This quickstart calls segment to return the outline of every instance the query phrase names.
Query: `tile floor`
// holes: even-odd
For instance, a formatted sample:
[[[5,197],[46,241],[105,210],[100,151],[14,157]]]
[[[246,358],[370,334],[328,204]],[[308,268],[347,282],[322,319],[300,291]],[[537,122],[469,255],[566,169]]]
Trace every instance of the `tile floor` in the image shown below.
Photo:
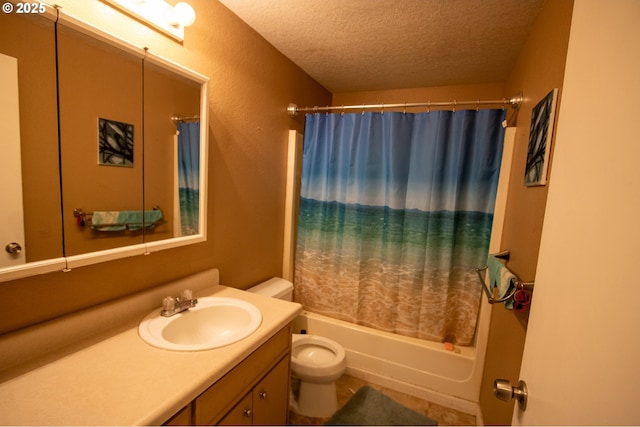
[[[380,391],[397,402],[418,412],[425,415],[430,418],[437,421],[439,426],[457,425],[460,426],[472,426],[476,425],[476,417],[472,415],[447,408],[400,392],[347,375],[344,375],[336,382],[339,407],[343,406],[359,388],[364,385],[368,385]],[[290,417],[289,421],[290,425],[322,425],[330,418],[312,418],[303,416],[290,411]]]

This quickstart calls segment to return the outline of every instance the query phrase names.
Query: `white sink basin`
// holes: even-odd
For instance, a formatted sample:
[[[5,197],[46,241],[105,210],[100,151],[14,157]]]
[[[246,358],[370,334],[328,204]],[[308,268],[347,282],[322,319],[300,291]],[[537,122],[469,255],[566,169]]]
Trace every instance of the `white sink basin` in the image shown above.
[[[222,297],[205,297],[199,299],[196,307],[170,317],[162,317],[159,308],[148,315],[140,324],[138,329],[140,337],[150,345],[163,349],[181,351],[192,351],[213,349],[234,343],[252,334],[261,325],[262,315],[258,308],[247,302],[239,299]]]

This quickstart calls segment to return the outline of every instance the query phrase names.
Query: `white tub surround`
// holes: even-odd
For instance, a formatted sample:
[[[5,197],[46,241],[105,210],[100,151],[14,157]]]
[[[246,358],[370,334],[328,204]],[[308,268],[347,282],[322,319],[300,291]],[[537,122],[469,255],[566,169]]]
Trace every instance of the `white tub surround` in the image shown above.
[[[217,270],[210,270],[129,298],[7,336],[0,339],[0,359],[3,369],[0,373],[0,425],[157,425],[164,422],[184,407],[292,321],[301,311],[300,305],[270,298],[219,285]],[[213,350],[189,352],[167,351],[150,346],[140,339],[137,329],[139,322],[152,310],[160,307],[161,297],[176,294],[185,287],[192,288],[197,297],[212,296],[238,298],[254,304],[262,313],[262,323],[255,333],[236,343]],[[29,354],[37,354],[27,362],[17,363]]]

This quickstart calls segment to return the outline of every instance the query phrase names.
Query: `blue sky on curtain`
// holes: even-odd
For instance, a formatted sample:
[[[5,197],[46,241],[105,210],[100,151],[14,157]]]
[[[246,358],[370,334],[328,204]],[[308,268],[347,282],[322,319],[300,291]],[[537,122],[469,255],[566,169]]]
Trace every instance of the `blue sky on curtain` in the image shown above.
[[[491,230],[504,133],[501,123],[505,114],[503,110],[463,110],[414,113],[315,114],[306,116],[304,143],[301,197],[295,271],[295,298],[309,310],[370,327],[409,336],[464,345],[472,343],[482,291],[472,268],[485,264]]]

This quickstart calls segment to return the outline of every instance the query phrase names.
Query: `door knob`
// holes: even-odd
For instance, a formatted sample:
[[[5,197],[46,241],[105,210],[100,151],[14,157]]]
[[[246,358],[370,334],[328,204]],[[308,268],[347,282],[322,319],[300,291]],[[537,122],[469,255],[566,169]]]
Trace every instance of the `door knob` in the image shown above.
[[[500,379],[495,379],[493,388],[495,397],[499,399],[507,402],[514,398],[516,399],[521,410],[525,411],[526,409],[528,393],[527,387],[525,382],[521,380],[519,381],[517,386],[512,386],[510,380]]]
[[[7,252],[13,255],[16,255],[20,253],[22,248],[21,248],[20,244],[15,242],[8,243],[5,247],[6,252]]]

